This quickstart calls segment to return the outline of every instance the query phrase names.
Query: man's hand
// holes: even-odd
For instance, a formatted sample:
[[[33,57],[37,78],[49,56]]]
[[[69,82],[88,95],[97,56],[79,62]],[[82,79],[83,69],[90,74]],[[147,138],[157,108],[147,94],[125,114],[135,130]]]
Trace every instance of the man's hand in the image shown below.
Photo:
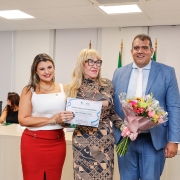
[[[178,144],[176,143],[168,142],[165,148],[165,154],[166,158],[170,158],[174,157],[177,153],[178,149]]]

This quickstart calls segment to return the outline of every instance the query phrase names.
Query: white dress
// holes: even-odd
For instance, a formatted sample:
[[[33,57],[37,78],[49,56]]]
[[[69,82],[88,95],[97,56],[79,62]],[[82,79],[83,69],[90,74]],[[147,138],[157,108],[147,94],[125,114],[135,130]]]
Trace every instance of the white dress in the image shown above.
[[[66,95],[63,89],[63,87],[61,83],[60,86],[61,92],[56,93],[44,94],[37,94],[34,92],[32,92],[32,100],[31,98],[32,104],[32,116],[35,117],[45,117],[49,118],[56,114],[56,113],[60,113],[60,112],[65,110],[66,104]],[[60,129],[63,127],[58,124],[49,124],[44,126],[38,127],[27,127],[27,129],[32,130],[45,130]]]

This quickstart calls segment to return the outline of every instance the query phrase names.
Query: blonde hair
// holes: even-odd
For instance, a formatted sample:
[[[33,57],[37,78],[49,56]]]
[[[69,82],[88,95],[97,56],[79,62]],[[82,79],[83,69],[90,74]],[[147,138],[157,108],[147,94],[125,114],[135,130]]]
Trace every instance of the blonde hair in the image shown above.
[[[66,89],[66,93],[67,97],[76,97],[77,95],[78,90],[80,87],[83,81],[84,75],[84,64],[88,59],[92,59],[97,58],[99,60],[101,60],[101,58],[99,54],[96,50],[92,49],[83,49],[78,56],[76,63],[76,65],[72,75],[72,81],[67,85]],[[106,84],[104,84],[102,79],[101,78],[101,69],[100,67],[99,73],[97,77],[97,82],[102,86],[106,86]]]

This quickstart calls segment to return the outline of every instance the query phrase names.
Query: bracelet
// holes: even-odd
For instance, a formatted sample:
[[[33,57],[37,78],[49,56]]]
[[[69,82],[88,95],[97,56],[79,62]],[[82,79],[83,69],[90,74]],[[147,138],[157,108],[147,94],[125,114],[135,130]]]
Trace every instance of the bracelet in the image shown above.
[[[57,122],[55,118],[54,120],[54,124],[57,124]]]

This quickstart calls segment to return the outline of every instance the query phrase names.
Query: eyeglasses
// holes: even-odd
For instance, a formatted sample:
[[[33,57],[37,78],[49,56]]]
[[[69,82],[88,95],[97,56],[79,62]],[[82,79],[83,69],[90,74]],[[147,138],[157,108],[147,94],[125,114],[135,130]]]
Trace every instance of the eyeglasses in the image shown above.
[[[93,66],[95,63],[97,67],[101,67],[102,63],[102,60],[99,60],[95,61],[91,59],[89,59],[84,62],[88,62],[89,67],[90,66]]]

